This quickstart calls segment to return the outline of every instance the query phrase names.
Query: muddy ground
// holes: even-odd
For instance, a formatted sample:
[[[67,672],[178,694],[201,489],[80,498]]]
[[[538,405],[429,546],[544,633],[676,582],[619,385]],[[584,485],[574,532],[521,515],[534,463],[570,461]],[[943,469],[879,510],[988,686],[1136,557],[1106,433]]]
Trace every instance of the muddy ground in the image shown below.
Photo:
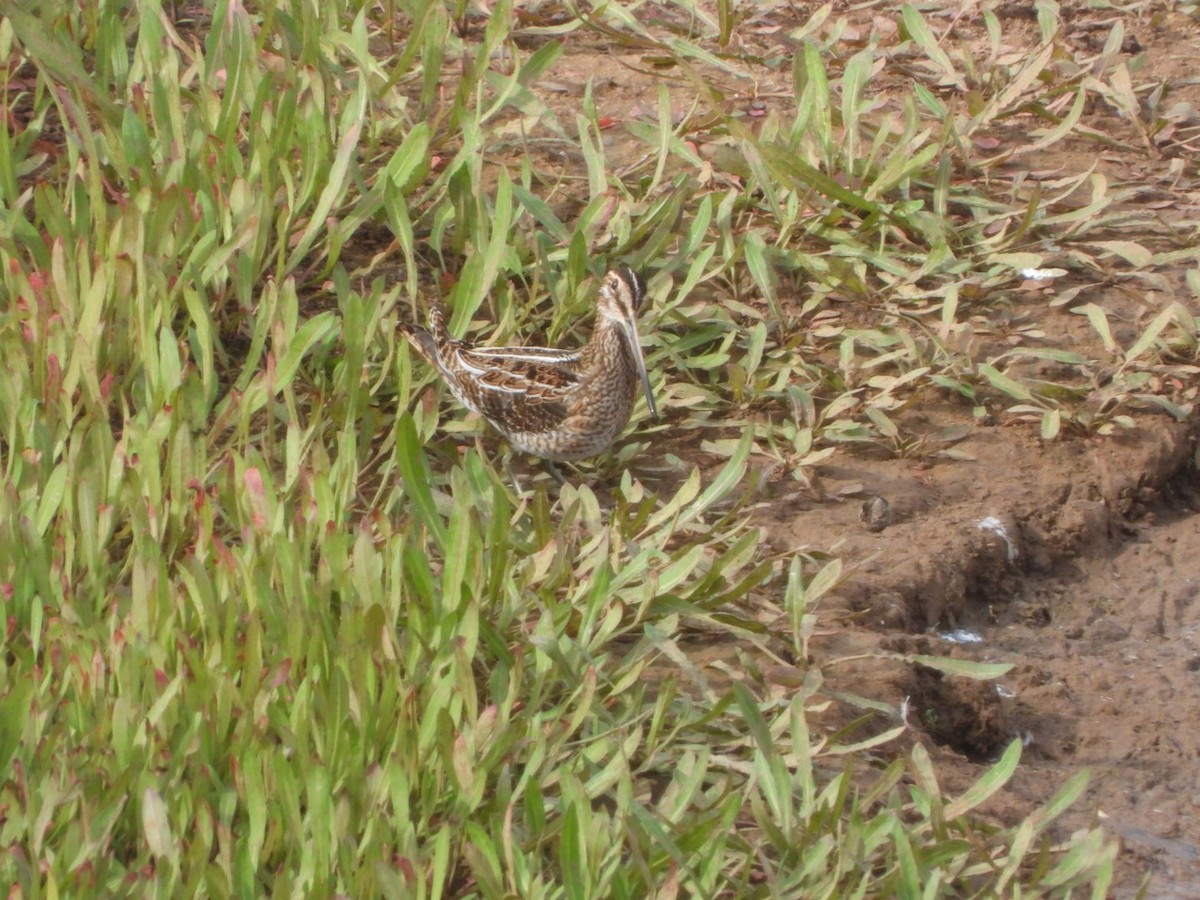
[[[950,793],[969,785],[1015,736],[1027,743],[1019,773],[985,812],[1003,822],[1019,821],[1082,767],[1093,772],[1088,791],[1063,822],[1068,829],[1098,818],[1120,845],[1116,896],[1130,896],[1150,877],[1150,897],[1200,897],[1200,488],[1196,424],[1147,413],[1110,436],[1071,434],[1043,443],[1035,425],[996,407],[994,416],[972,419],[969,406],[944,397],[915,405],[902,414],[905,433],[929,433],[965,423],[971,427],[954,460],[919,451],[907,457],[842,450],[801,485],[760,459],[763,497],[756,514],[774,550],[839,555],[852,572],[844,586],[823,601],[811,657],[825,669],[829,688],[907,706],[912,738],[931,749],[943,787]],[[1171,101],[1200,107],[1200,93],[1191,75],[1200,52],[1200,31],[1188,8],[1174,4],[1138,4],[1119,13],[1082,3],[1062,3],[1076,50],[1101,47],[1119,17],[1126,32],[1121,52],[1140,83],[1169,83]],[[1194,157],[1188,144],[1147,141],[1118,111],[1096,102],[1085,117],[1087,127],[1125,139],[1100,151],[1099,170],[1120,184],[1142,184],[1147,202],[1177,222],[1199,209]],[[606,72],[594,85],[598,108],[616,121],[642,117],[655,108],[655,82],[640,54],[580,33],[567,38],[565,56],[545,75],[546,101],[566,113],[589,74]],[[1008,339],[1023,330],[1038,345],[1074,349],[1096,359],[1096,334],[1048,289],[1033,285],[1003,300]],[[1190,260],[1145,285],[1091,284],[1076,298],[1108,309],[1127,347],[1150,313],[1172,298],[1197,306],[1182,279]],[[833,661],[878,650],[926,653],[1015,664],[999,682],[972,682],[881,660],[842,664]],[[1069,141],[1039,154],[1016,154],[1001,167],[1009,177],[1067,177],[1097,163],[1097,143]],[[818,6],[765,3],[763,14],[743,21],[742,49],[775,50]],[[974,4],[925,4],[925,17],[948,40],[981,40],[981,25]],[[739,101],[754,115],[789,101],[788,73],[753,72]],[[992,4],[1005,28],[1005,41],[1016,54],[1039,43],[1032,4]],[[835,4],[836,12],[858,23],[845,37],[855,46],[896,17],[894,6]],[[645,151],[616,129],[606,139],[610,162]],[[986,321],[996,308],[981,311],[976,358],[988,358]],[[671,86],[673,106],[686,109],[687,88],[676,80]],[[1180,384],[1174,398],[1183,404],[1195,400],[1195,385]],[[1000,148],[1015,135],[998,131],[989,148]],[[863,316],[833,305],[826,313]],[[701,650],[730,663],[733,654]]]
[[[1156,875],[1149,896],[1200,897],[1200,721],[1200,484],[1196,470],[1196,428],[1151,421],[1124,439],[1082,440],[1047,446],[1016,430],[998,428],[970,439],[978,462],[929,467],[898,462],[858,461],[829,468],[829,481],[858,480],[889,500],[895,522],[876,534],[864,527],[856,503],[806,510],[771,529],[778,545],[826,546],[834,533],[843,559],[860,561],[853,579],[821,612],[823,623],[842,623],[814,642],[814,657],[826,667],[828,688],[909,705],[908,722],[934,755],[942,785],[950,794],[967,786],[1014,736],[1027,743],[1022,765],[1006,791],[987,810],[1000,821],[1016,821],[1049,798],[1066,779],[1084,766],[1093,772],[1088,791],[1065,823],[1079,827],[1096,815],[1122,844],[1118,882],[1123,895],[1133,891],[1147,872]],[[996,682],[972,682],[889,662],[831,665],[834,660],[878,649],[1014,663],[1013,671]]]
[[[1001,412],[956,446],[975,460],[884,459],[844,452],[819,470],[820,489],[782,498],[763,518],[776,549],[832,552],[854,567],[853,577],[819,612],[828,631],[813,642],[814,658],[825,665],[829,687],[900,704],[907,698],[915,737],[931,748],[943,786],[950,792],[968,785],[1015,735],[1028,745],[1017,776],[987,810],[1001,821],[1015,821],[1046,800],[1070,776],[1085,766],[1093,773],[1087,792],[1064,822],[1076,828],[1096,817],[1120,843],[1116,896],[1131,896],[1149,876],[1149,897],[1200,897],[1200,518],[1196,424],[1155,416],[1138,417],[1137,427],[1109,437],[1076,436],[1045,444],[1030,425],[1006,420]],[[1150,4],[1125,22],[1144,67],[1137,77],[1168,82],[1199,107],[1195,87],[1180,81],[1200,55],[1197,23],[1163,4]],[[976,683],[885,662],[829,666],[830,661],[878,649],[939,654],[1015,664],[998,683]],[[1054,345],[1084,349],[1077,319],[1035,293],[1012,300],[1012,318],[1044,331]],[[1117,177],[1163,188],[1172,158],[1149,149],[1138,153],[1106,152],[1103,167]],[[1082,148],[1011,161],[1010,166],[1080,172],[1093,159]],[[908,429],[932,432],[965,419],[953,405],[909,411]],[[1088,292],[1094,302],[1138,318],[1116,291],[1098,287]],[[1099,129],[1129,131],[1112,113],[1097,108],[1092,124]],[[1194,196],[1165,190],[1185,211],[1194,207]],[[1181,288],[1176,296],[1195,310],[1195,301]],[[846,485],[864,490],[837,500]],[[1183,287],[1169,271],[1165,284]],[[1081,18],[1096,14],[1077,3]],[[1193,156],[1186,166],[1194,183]]]

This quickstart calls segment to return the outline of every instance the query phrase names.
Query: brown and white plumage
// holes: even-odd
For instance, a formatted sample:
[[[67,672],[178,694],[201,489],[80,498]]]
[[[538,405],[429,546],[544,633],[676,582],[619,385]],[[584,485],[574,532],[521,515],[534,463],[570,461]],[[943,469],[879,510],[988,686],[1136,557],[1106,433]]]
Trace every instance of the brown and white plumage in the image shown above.
[[[628,422],[640,383],[652,414],[658,416],[636,328],[636,318],[645,294],[645,283],[632,268],[622,265],[606,273],[599,292],[596,323],[590,341],[576,351],[534,347],[485,348],[452,338],[446,331],[443,310],[431,307],[428,329],[404,323],[400,329],[419,354],[438,370],[455,396],[462,404],[486,417],[518,449],[552,461],[580,460],[607,450]]]

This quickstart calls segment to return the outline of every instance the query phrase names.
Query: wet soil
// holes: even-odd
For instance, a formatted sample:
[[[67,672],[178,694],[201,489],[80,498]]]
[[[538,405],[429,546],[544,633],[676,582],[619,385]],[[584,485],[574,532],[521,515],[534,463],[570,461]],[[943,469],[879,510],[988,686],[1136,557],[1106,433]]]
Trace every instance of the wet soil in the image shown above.
[[[1002,404],[981,420],[951,396],[929,395],[899,414],[905,434],[965,429],[953,460],[926,447],[896,454],[841,450],[800,485],[767,460],[758,460],[761,496],[755,515],[775,552],[840,556],[850,575],[821,605],[809,662],[823,666],[827,689],[882,700],[907,711],[911,738],[928,746],[946,792],[964,789],[1016,737],[1026,745],[1018,775],[984,810],[1002,823],[1020,821],[1083,768],[1092,773],[1088,789],[1062,823],[1067,830],[1098,820],[1120,844],[1115,896],[1131,896],[1149,880],[1148,897],[1200,897],[1200,482],[1196,423],[1147,413],[1109,435],[1071,433],[1043,442],[1034,423],[1005,415]],[[1097,143],[1082,141],[1012,158],[1001,166],[1009,177],[1063,178],[1095,166],[1115,181],[1142,186],[1132,197],[1171,222],[1199,209],[1194,159],[1168,133],[1150,142],[1109,104],[1094,103],[1083,117],[1087,127],[1116,139],[1097,156]],[[659,85],[667,85],[673,109],[695,111],[685,78],[648,71],[646,52],[581,34],[567,40],[564,56],[545,76],[541,97],[566,120],[589,74],[600,114],[620,123],[653,114]],[[1149,3],[1102,15],[1084,3],[1062,3],[1077,49],[1101,51],[1117,17],[1125,30],[1121,51],[1140,83],[1170,83],[1172,102],[1200,105],[1200,89],[1190,75],[1200,51],[1198,23],[1174,5]],[[996,352],[988,340],[1077,350],[1098,359],[1095,331],[1052,295],[1034,287],[1007,299],[997,328],[994,302],[981,311],[970,352],[978,360]],[[1090,284],[1073,302],[1091,301],[1109,311],[1125,347],[1158,309],[1174,298],[1197,310],[1182,277],[1191,260],[1128,289],[1113,279]],[[790,103],[790,72],[727,73],[725,107],[753,117]],[[998,682],[975,682],[888,660],[841,661],[884,651],[931,654],[1014,664]],[[742,46],[777,52],[812,11],[799,4],[763,4],[769,11],[745,21]],[[1040,39],[1032,4],[994,4],[1012,53],[1034,52]],[[925,4],[925,17],[965,41],[984,40],[978,15],[958,4]],[[836,12],[857,23],[844,36],[854,49],[872,29],[888,29],[894,7],[835,4]],[[613,165],[645,151],[618,128],[604,138]],[[726,672],[738,653],[709,647],[696,650],[700,662],[721,658]],[[846,308],[834,313],[890,324],[888,312]],[[546,165],[570,165],[562,144],[546,143]],[[1196,399],[1196,381],[1184,379],[1172,396],[1183,404]],[[1020,127],[996,130],[993,150],[1020,139]],[[568,189],[554,199],[565,221],[572,216]],[[848,720],[834,712],[825,726],[831,731]]]
[[[1200,478],[1196,473],[1196,427],[1151,420],[1123,439],[1085,439],[1047,446],[1008,428],[967,441],[979,459],[929,467],[899,460],[829,467],[829,481],[859,480],[891,507],[891,522],[878,532],[851,502],[804,510],[769,527],[777,548],[833,551],[856,566],[849,582],[820,608],[822,625],[841,624],[812,643],[813,659],[827,671],[826,688],[906,705],[915,737],[931,749],[945,790],[964,789],[1016,737],[1027,745],[1016,777],[986,811],[1001,821],[1016,821],[1047,801],[1069,776],[1085,767],[1093,773],[1089,788],[1063,827],[1081,827],[1095,815],[1121,843],[1119,890],[1131,894],[1147,873],[1156,875],[1150,896],[1200,896],[1200,654]],[[971,682],[898,662],[837,665],[835,660],[883,650],[1012,663],[1014,668],[997,682]]]

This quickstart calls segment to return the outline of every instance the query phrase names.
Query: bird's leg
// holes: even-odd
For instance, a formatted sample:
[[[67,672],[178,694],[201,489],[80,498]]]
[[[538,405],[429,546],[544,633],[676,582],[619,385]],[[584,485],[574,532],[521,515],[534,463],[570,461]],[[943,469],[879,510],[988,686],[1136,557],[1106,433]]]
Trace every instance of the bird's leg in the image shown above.
[[[512,467],[512,454],[506,454],[503,458],[503,466],[506,474],[514,490],[515,496],[518,502],[525,499],[525,494],[520,485],[520,481]]]
[[[541,459],[543,466],[548,473],[553,477],[560,487],[567,484],[565,477],[561,471],[553,461],[546,459]]]

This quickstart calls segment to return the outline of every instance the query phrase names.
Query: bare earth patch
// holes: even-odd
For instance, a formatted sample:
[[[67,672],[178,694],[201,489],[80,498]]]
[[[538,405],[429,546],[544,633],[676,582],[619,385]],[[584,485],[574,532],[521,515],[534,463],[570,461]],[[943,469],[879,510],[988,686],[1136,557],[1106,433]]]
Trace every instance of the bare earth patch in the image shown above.
[[[829,488],[854,480],[889,501],[894,522],[878,533],[862,525],[857,503],[828,503],[780,516],[769,525],[775,546],[829,550],[858,565],[851,580],[821,611],[822,624],[841,620],[843,627],[813,641],[813,655],[826,671],[826,689],[902,703],[907,698],[909,723],[932,748],[947,790],[961,789],[1016,735],[1028,743],[1021,770],[988,811],[1002,820],[1018,819],[1046,800],[1073,771],[1086,766],[1095,774],[1077,816],[1098,815],[1122,842],[1121,885],[1130,890],[1145,872],[1156,872],[1155,897],[1171,887],[1190,897],[1200,884],[1195,797],[1200,789],[1200,645],[1200,534],[1196,527],[1196,428],[1152,422],[1126,439],[1070,441],[1043,447],[1019,429],[996,428],[965,443],[979,461],[936,465],[856,460],[827,468]],[[830,664],[833,660],[883,649],[1017,664],[997,683],[966,682],[897,663]]]
[[[1151,897],[1200,896],[1200,563],[1197,426],[1147,414],[1113,436],[1066,435],[1044,443],[1031,423],[1006,416],[1000,404],[989,421],[972,421],[969,405],[947,395],[926,397],[897,414],[906,434],[933,434],[962,427],[969,432],[952,461],[924,451],[906,454],[839,451],[801,488],[769,460],[759,460],[760,499],[755,517],[779,553],[825,553],[842,558],[852,574],[819,608],[821,626],[809,649],[826,674],[825,689],[905,705],[914,738],[928,744],[946,790],[962,790],[1016,736],[1028,744],[1018,775],[985,811],[1005,823],[1020,821],[1082,767],[1093,772],[1088,791],[1067,822],[1078,827],[1097,817],[1120,843],[1117,892],[1129,896],[1151,875]],[[1144,181],[1146,205],[1170,219],[1194,209],[1196,195],[1179,190],[1179,147],[1143,148],[1129,123],[1098,106],[1087,117],[1090,128],[1122,138],[1101,152],[1100,168],[1118,178]],[[1006,333],[978,331],[977,359],[988,355],[987,340],[1095,351],[1096,336],[1087,323],[1032,287],[1005,308]],[[547,78],[563,81],[606,66],[613,77],[595,82],[601,112],[631,119],[654,111],[654,84],[635,52],[615,67],[611,53],[568,41],[564,60]],[[1138,81],[1179,80],[1181,63],[1200,55],[1195,22],[1151,7],[1127,21],[1127,52],[1142,52]],[[884,650],[1016,663],[999,683],[966,682],[877,657],[837,663]],[[1007,162],[1005,170],[1050,179],[1084,171],[1098,161],[1095,142]],[[1123,347],[1136,338],[1144,297],[1114,284],[1089,288],[1085,298],[1110,312]],[[704,646],[695,660],[736,666],[745,648]],[[761,24],[764,43],[781,39],[796,24],[781,12]],[[1009,41],[1021,33],[1025,7],[1002,7]],[[1181,267],[1162,273],[1161,288],[1185,300]],[[770,105],[787,82],[757,82],[762,107]],[[834,305],[840,316],[868,323],[876,313]],[[1172,98],[1200,103],[1195,84],[1182,84]],[[621,159],[624,137],[615,133],[606,146],[611,159]],[[685,439],[669,432],[665,445],[686,458]],[[546,102],[567,108],[571,91],[565,87]],[[1024,33],[1032,53],[1038,36],[1030,15]],[[830,731],[859,713],[829,714]],[[1095,37],[1084,20],[1074,35],[1084,44]],[[676,82],[671,89],[674,106],[685,106]],[[1180,392],[1194,398],[1195,385],[1180,384]]]
[[[843,452],[819,470],[819,490],[771,504],[760,514],[778,551],[829,551],[853,567],[853,576],[821,611],[822,625],[840,621],[841,627],[813,641],[814,660],[825,665],[827,689],[908,704],[908,720],[932,751],[946,789],[965,787],[1014,735],[1028,743],[1021,770],[988,811],[1002,821],[1017,821],[1047,799],[1068,777],[1086,766],[1093,778],[1072,822],[1079,827],[1095,815],[1121,843],[1117,891],[1129,896],[1149,874],[1151,897],[1200,896],[1200,562],[1197,427],[1151,416],[1120,436],[1041,442],[1028,427],[997,421],[956,446],[976,461],[872,458]],[[827,664],[880,649],[1016,663],[1012,672],[996,684],[964,682],[896,663]],[[1141,40],[1157,43],[1141,76],[1170,78],[1180,59],[1200,53],[1195,26],[1177,19],[1165,31],[1138,30]],[[1024,304],[1013,318],[1056,335],[1055,346],[1071,346],[1061,311]],[[1104,162],[1127,175],[1146,171],[1149,185],[1171,165],[1167,158],[1113,151]],[[964,420],[963,409],[920,405],[907,413],[912,429],[931,432]],[[1095,159],[1085,153],[1059,153],[1052,162],[1059,171],[1080,171]],[[1094,301],[1110,309],[1130,303],[1116,290]],[[877,496],[886,501],[881,521],[858,500]]]

